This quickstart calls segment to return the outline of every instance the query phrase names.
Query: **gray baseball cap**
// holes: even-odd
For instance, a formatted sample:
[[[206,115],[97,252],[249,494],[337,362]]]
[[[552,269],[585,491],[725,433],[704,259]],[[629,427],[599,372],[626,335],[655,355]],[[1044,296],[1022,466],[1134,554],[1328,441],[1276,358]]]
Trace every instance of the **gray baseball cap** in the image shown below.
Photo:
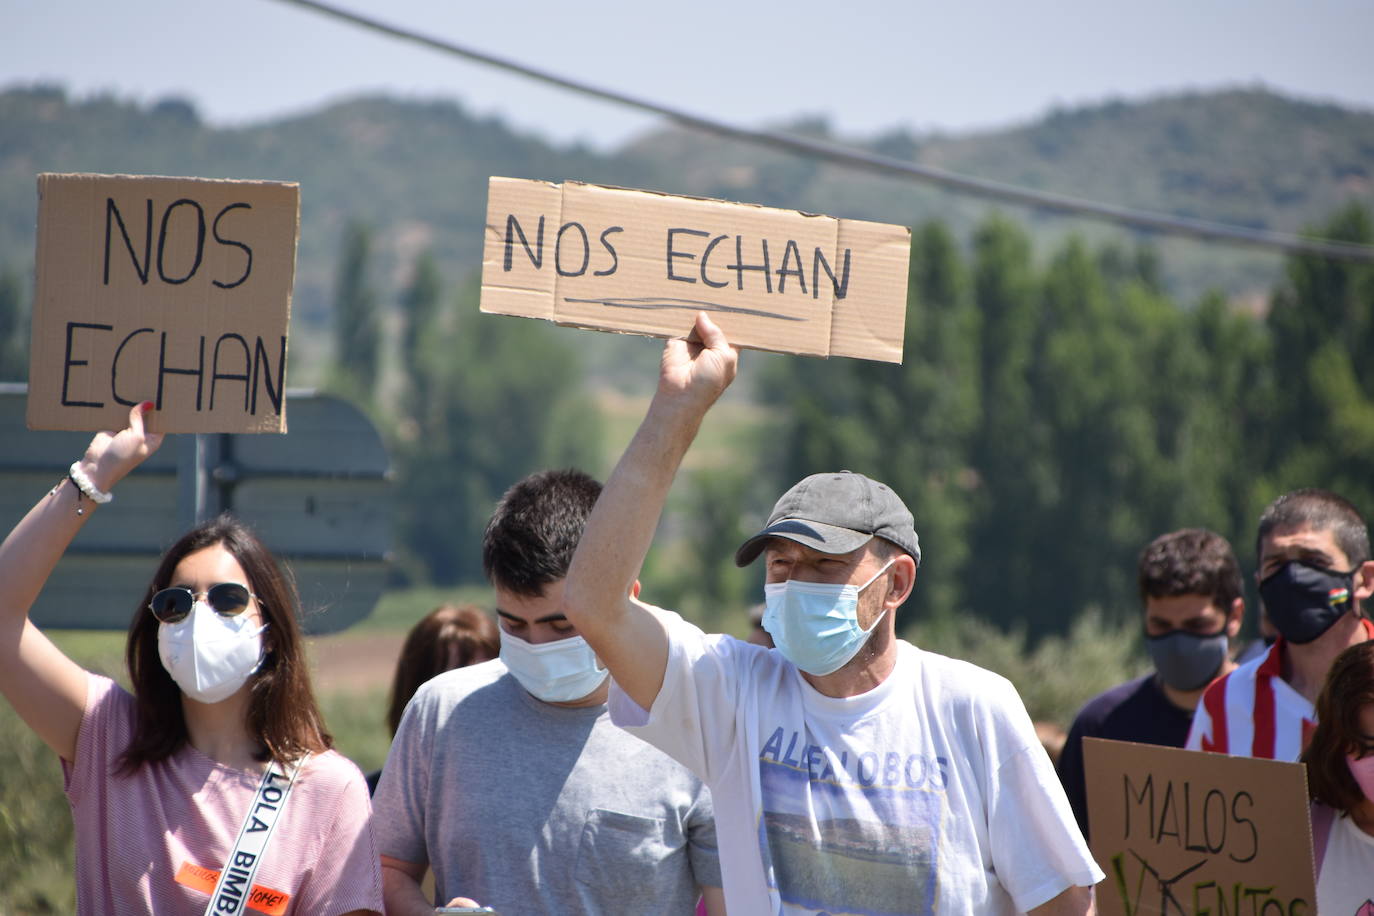
[[[900,498],[887,486],[858,473],[839,471],[811,475],[796,484],[777,501],[765,527],[739,547],[735,556],[736,566],[747,566],[757,558],[770,537],[787,538],[824,553],[843,554],[857,549],[876,536],[883,537],[911,555],[919,566],[921,554],[912,514]]]

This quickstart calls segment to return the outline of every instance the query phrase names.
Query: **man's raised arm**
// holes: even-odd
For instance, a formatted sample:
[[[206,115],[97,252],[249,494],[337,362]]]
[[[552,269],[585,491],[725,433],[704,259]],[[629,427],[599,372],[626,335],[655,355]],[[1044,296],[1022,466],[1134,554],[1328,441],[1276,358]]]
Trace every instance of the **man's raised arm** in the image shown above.
[[[662,684],[669,646],[661,624],[630,595],[678,468],[707,411],[735,376],[738,354],[721,331],[704,313],[699,313],[691,340],[669,340],[664,348],[657,391],[639,428],[607,482],[587,522],[566,578],[564,613],[611,671],[619,686],[640,706],[649,710]]]

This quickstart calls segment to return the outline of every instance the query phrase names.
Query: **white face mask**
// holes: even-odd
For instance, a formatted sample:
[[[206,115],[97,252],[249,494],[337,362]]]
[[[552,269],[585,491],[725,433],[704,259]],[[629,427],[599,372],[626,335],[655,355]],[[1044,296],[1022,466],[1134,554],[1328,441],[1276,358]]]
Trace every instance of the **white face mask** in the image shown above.
[[[582,636],[576,636],[539,644],[532,644],[500,628],[500,658],[524,689],[539,699],[548,702],[568,702],[586,697],[600,687],[610,673],[599,665],[594,652]]]
[[[158,637],[159,656],[164,667],[187,696],[203,703],[218,703],[235,693],[260,666],[264,657],[261,634],[267,629],[266,623],[254,628],[246,611],[230,618],[216,613],[204,602],[196,600],[190,613],[180,622],[159,624]]]

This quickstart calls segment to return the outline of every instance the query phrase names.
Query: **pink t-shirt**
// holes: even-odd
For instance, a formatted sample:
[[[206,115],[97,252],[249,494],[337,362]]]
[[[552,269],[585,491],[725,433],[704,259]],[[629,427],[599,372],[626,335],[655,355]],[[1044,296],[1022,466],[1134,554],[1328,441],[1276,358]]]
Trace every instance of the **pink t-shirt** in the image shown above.
[[[260,774],[230,769],[188,745],[164,762],[143,766],[131,776],[116,775],[117,759],[132,738],[135,719],[135,698],[107,677],[89,675],[87,706],[79,731],[75,762],[63,761],[65,789],[74,815],[78,914],[203,914],[217,873],[234,842],[260,782]],[[357,910],[383,911],[379,857],[370,822],[371,808],[365,781],[356,766],[333,750],[312,756],[299,775],[254,880],[255,894],[248,912],[280,916],[331,916]]]

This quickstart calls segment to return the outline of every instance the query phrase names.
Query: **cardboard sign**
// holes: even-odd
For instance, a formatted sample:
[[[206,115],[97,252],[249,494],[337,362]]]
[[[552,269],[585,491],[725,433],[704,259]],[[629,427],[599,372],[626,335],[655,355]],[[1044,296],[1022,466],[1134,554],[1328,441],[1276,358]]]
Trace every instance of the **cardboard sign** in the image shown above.
[[[299,221],[299,188],[293,183],[126,176],[41,174],[38,179],[37,277],[34,304],[27,423],[33,429],[95,430],[124,428],[131,405],[150,400],[156,405],[153,428],[166,432],[285,432],[285,387],[287,338]]]
[[[664,337],[681,337],[690,331],[698,311],[708,311],[736,346],[820,356],[836,355],[901,362],[911,231],[904,227],[710,200],[576,183],[558,184],[494,177],[490,179],[484,254],[481,312],[539,318],[579,327]]]
[[[1092,853],[1108,877],[1097,888],[1098,911],[1106,916],[1113,914],[1271,914],[1275,916],[1313,916],[1316,912],[1312,844],[1305,767],[1299,764],[1089,738],[1083,742]]]

